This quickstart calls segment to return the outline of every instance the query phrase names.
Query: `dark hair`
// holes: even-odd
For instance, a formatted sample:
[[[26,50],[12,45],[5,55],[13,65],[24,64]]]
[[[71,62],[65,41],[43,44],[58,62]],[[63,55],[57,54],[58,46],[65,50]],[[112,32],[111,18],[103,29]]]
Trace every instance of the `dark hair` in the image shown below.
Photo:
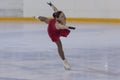
[[[53,15],[54,18],[59,18],[60,14],[63,12],[61,11],[56,11],[58,12],[54,12]]]

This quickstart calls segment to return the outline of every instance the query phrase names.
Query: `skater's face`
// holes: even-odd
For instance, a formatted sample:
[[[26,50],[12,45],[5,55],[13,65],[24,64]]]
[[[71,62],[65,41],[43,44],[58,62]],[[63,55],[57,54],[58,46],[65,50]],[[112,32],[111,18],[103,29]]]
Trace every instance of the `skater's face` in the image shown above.
[[[66,17],[63,12],[62,12],[58,18],[56,18],[60,21],[65,21],[66,19]]]

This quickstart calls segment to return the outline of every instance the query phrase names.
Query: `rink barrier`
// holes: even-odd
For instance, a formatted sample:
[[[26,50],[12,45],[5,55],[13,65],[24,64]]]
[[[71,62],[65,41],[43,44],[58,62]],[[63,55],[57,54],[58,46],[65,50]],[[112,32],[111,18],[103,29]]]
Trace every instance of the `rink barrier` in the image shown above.
[[[71,22],[105,22],[116,23],[120,23],[120,19],[114,18],[68,18],[68,21]]]
[[[118,18],[67,18],[67,22],[109,22],[116,23],[120,23],[120,19]],[[9,21],[13,22],[11,21],[16,22],[41,22],[37,20],[32,17],[0,17],[0,23],[2,21],[6,21],[11,22]]]

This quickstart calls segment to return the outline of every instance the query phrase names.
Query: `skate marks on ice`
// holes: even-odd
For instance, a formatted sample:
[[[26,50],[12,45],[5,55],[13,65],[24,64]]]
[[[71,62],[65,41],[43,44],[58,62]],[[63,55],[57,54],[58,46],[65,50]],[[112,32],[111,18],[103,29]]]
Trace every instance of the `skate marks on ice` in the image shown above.
[[[98,74],[106,75],[111,76],[120,77],[120,72],[114,72],[106,70],[102,70],[93,68],[74,68],[68,71],[75,72],[86,72]]]
[[[0,77],[0,80],[29,80],[27,79],[23,79],[11,78],[4,77]]]

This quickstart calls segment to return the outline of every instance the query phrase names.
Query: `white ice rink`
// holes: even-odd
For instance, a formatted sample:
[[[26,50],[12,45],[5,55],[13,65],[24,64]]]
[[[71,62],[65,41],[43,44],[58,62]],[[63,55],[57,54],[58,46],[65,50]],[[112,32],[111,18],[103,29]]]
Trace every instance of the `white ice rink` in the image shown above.
[[[47,31],[47,25],[45,24],[29,23],[0,23],[0,80],[120,80],[120,24],[116,24],[86,23],[77,23],[67,24],[69,25],[76,26],[76,30],[71,30],[71,31],[70,35],[66,38],[60,38],[62,39],[65,55],[71,65],[72,69],[73,70],[67,71],[65,70],[62,63],[57,51],[56,46],[50,39],[48,36]]]

